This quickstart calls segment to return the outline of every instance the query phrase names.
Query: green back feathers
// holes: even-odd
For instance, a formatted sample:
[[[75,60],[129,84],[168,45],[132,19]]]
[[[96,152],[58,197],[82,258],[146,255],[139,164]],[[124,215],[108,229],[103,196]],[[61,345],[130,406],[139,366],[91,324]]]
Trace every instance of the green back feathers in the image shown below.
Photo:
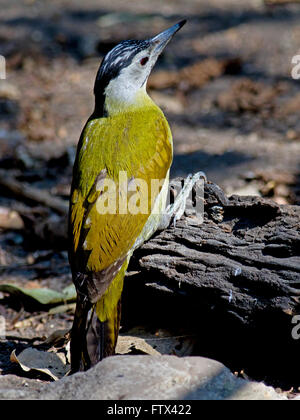
[[[99,214],[97,206],[97,199],[101,193],[101,180],[108,179],[114,181],[117,191],[119,186],[119,175],[121,171],[126,172],[128,180],[133,179],[142,179],[146,181],[149,193],[148,209],[151,210],[151,179],[164,179],[170,167],[172,159],[172,141],[169,126],[161,110],[151,101],[146,100],[145,106],[128,108],[127,112],[118,112],[111,116],[89,121],[83,131],[77,154],[72,189],[70,220],[73,253],[77,260],[76,267],[82,271],[100,271],[115,263],[118,259],[125,258],[142,230],[150,214],[119,214],[118,200],[116,214]],[[82,261],[83,267],[78,267],[78,261]],[[85,254],[85,258],[80,258],[81,254]],[[117,193],[117,200],[120,198]]]

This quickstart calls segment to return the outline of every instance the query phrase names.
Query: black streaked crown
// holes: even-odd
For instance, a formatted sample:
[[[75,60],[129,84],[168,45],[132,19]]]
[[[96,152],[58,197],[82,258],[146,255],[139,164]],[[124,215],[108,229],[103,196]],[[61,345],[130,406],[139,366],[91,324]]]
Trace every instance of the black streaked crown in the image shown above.
[[[147,40],[127,40],[120,43],[114,47],[111,51],[107,53],[102,62],[99,69],[97,74],[95,83],[94,90],[95,95],[101,94],[112,79],[116,78],[119,74],[122,69],[130,65],[134,56],[141,51],[147,49],[151,43]]]
[[[105,89],[111,80],[117,77],[122,69],[130,65],[135,55],[141,51],[148,48],[150,44],[150,40],[126,40],[117,45],[109,52],[105,56],[98,70],[94,86],[95,102],[95,110],[90,118],[106,116],[106,113],[104,108],[105,96]]]

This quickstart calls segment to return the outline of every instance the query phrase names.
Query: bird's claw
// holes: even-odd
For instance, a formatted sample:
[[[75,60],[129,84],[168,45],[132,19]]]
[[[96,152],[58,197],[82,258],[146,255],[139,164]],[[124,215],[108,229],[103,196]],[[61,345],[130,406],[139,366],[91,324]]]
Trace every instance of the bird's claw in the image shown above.
[[[197,182],[202,178],[204,182],[208,182],[206,176],[204,172],[197,172],[195,175],[189,174],[185,180],[183,188],[180,191],[173,204],[170,204],[166,209],[162,217],[160,225],[158,230],[163,230],[171,226],[174,228],[176,227],[176,222],[181,218],[184,213],[186,208],[186,204],[187,200],[191,193],[193,188]]]

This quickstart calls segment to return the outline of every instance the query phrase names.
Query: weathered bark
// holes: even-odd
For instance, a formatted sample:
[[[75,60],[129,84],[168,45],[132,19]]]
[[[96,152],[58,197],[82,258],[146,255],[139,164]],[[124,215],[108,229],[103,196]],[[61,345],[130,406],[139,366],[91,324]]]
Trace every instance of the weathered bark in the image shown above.
[[[263,373],[271,377],[280,377],[292,382],[299,373],[300,341],[292,338],[292,331],[295,326],[292,321],[294,315],[300,315],[300,206],[279,206],[275,203],[258,197],[226,197],[220,188],[213,184],[205,184],[205,212],[204,223],[200,224],[193,218],[186,218],[176,223],[176,227],[165,230],[154,237],[135,253],[130,265],[124,292],[124,316],[130,324],[131,319],[144,319],[155,325],[175,326],[193,329],[198,339],[200,354],[215,357],[237,368],[250,367],[251,373],[264,367]]]

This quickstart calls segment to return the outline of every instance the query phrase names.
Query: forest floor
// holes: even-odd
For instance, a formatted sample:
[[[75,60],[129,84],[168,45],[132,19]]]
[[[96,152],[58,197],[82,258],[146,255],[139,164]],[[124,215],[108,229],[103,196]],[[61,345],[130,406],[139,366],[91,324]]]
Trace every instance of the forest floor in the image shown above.
[[[6,58],[6,80],[0,80],[0,285],[12,284],[32,290],[46,287],[59,292],[72,283],[68,264],[64,228],[57,225],[55,237],[48,237],[43,220],[59,221],[56,203],[50,209],[39,196],[40,191],[62,203],[67,202],[76,147],[82,127],[93,109],[93,83],[101,59],[115,44],[124,39],[147,38],[186,17],[189,21],[170,43],[157,64],[149,81],[149,93],[165,113],[172,129],[174,140],[174,159],[171,176],[179,176],[202,170],[210,180],[220,185],[228,194],[259,195],[271,198],[280,204],[300,204],[300,104],[299,81],[291,77],[292,57],[300,53],[300,5],[266,7],[262,1],[218,0],[209,1],[183,0],[123,2],[119,0],[108,2],[101,0],[72,1],[62,0],[2,0],[0,14],[0,54]],[[20,375],[20,368],[8,360],[13,349],[19,351],[35,340],[39,342],[57,330],[68,330],[71,325],[74,307],[70,304],[53,314],[53,305],[32,304],[19,294],[2,291],[0,295],[0,314],[6,321],[6,340],[0,341],[0,374],[13,373]],[[37,195],[30,198],[23,188],[16,191],[17,183],[31,186]]]

